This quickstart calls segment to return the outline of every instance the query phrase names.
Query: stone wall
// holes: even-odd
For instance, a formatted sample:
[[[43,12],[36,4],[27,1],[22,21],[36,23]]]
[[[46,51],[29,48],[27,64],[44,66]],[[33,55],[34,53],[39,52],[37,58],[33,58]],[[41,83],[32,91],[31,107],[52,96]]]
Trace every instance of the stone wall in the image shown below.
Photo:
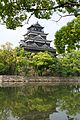
[[[69,84],[70,85],[71,84],[76,85],[80,85],[80,77],[65,77],[67,78],[63,77],[52,77],[48,76],[42,77],[35,76],[37,77],[28,77],[12,75],[6,76],[8,75],[0,75],[0,85],[1,87],[12,86],[21,86],[26,84],[39,85],[64,85]]]

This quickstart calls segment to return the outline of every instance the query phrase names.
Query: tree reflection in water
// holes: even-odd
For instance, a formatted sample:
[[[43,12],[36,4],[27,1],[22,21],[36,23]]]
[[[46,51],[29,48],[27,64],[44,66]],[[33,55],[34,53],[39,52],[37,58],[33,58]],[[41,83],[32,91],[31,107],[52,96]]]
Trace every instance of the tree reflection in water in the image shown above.
[[[0,88],[0,120],[34,120],[49,120],[49,115],[53,113],[56,109],[57,107],[59,111],[65,111],[67,115],[67,116],[71,117],[77,114],[77,113],[80,114],[80,86],[46,86],[38,86],[34,85],[36,86],[26,86],[15,88],[17,87],[11,88]],[[10,118],[10,114],[12,115],[13,119]],[[10,110],[10,112],[12,113],[8,114]]]

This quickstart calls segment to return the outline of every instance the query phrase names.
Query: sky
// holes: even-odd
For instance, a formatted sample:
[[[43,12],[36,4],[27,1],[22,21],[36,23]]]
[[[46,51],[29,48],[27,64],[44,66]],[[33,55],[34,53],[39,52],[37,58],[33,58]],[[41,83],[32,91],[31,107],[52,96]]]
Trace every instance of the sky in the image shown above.
[[[55,16],[54,14],[50,20],[40,19],[38,19],[33,16],[31,17],[27,25],[27,22],[26,24],[25,22],[23,27],[19,27],[15,30],[7,29],[5,25],[0,25],[0,45],[5,44],[7,42],[11,42],[13,45],[13,47],[19,46],[20,39],[21,40],[25,39],[24,38],[23,36],[26,32],[27,34],[27,29],[30,25],[34,24],[38,21],[39,24],[44,27],[44,32],[47,33],[48,33],[47,39],[50,40],[54,41],[52,40],[54,40],[54,36],[56,32],[57,31],[63,26],[67,24],[67,22],[71,21],[74,17],[72,16],[68,17],[64,17],[60,20],[57,22],[53,21],[56,20],[60,19],[59,18],[59,17],[56,13]],[[53,41],[51,45],[52,47],[53,45]]]

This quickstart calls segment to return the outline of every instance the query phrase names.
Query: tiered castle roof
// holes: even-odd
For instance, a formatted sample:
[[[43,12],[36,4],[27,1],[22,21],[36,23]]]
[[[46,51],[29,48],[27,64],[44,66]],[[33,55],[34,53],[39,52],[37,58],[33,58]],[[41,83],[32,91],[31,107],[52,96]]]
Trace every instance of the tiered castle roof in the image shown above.
[[[21,40],[20,43],[21,48],[22,47],[27,51],[33,52],[48,51],[54,53],[52,54],[56,54],[56,50],[54,48],[50,47],[50,45],[51,41],[46,39],[46,38],[48,34],[44,33],[43,28],[45,27],[43,27],[37,22],[38,23],[34,24],[27,28],[28,31],[27,32],[24,36],[24,40]]]

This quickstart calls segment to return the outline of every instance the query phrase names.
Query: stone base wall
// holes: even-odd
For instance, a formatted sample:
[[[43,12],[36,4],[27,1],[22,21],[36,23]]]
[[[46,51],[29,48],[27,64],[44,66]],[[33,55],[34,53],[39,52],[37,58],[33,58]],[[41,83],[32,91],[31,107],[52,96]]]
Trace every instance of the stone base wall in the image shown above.
[[[26,84],[39,85],[63,85],[70,84],[68,85],[72,84],[75,85],[80,85],[80,77],[49,77],[51,76],[39,77],[40,76],[36,77],[29,77],[25,76],[27,77],[22,76],[12,75],[0,75],[0,85],[1,87],[8,86],[21,86]]]

